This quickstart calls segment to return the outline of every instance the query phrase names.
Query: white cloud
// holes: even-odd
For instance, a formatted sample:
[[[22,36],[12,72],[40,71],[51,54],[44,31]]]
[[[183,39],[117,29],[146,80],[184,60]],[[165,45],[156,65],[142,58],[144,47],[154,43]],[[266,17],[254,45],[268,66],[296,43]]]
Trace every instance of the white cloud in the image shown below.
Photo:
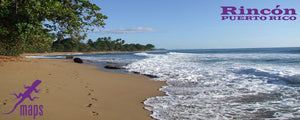
[[[153,28],[148,28],[139,27],[135,28],[128,28],[112,29],[103,29],[105,30],[98,29],[94,29],[93,32],[102,33],[119,34],[134,33],[148,33],[157,32],[157,30]]]

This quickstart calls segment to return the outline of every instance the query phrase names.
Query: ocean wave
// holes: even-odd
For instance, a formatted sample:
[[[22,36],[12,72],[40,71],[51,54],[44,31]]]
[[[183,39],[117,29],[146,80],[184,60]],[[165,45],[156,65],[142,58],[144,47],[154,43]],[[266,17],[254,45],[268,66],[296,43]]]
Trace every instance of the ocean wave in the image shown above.
[[[38,58],[51,59],[65,59],[66,57],[67,56],[58,55],[60,56],[56,55],[43,55],[41,56],[24,56],[27,58]]]
[[[159,89],[167,94],[164,96],[159,96],[147,99],[144,103],[149,106],[147,109],[153,112],[151,116],[157,119],[252,119],[256,118],[260,119],[273,118],[277,119],[286,118],[299,118],[300,116],[298,108],[300,108],[299,102],[300,88],[296,85],[299,81],[299,73],[300,66],[296,64],[286,64],[284,61],[295,59],[299,59],[300,55],[288,54],[206,54],[173,53],[163,54],[151,55],[151,57],[134,62],[126,66],[128,71],[136,72],[158,76],[152,80],[165,81],[169,85]],[[269,61],[265,61],[272,58],[277,62]]]
[[[134,55],[141,56],[149,56],[151,55],[145,52],[137,52],[139,53],[134,53]]]
[[[291,83],[294,84],[300,84],[300,76],[298,73],[297,75],[289,76],[284,79]]]

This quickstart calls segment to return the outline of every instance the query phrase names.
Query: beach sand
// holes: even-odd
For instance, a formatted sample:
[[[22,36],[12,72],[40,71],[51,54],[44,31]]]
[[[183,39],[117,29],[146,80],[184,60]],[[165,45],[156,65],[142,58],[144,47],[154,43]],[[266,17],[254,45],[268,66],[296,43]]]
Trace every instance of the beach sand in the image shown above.
[[[31,94],[32,97],[40,97],[31,102],[27,97],[21,105],[43,105],[43,109],[37,109],[40,114],[43,110],[43,116],[37,115],[34,119],[41,120],[124,120],[142,120],[153,119],[148,116],[152,113],[144,109],[145,106],[142,102],[147,98],[164,94],[157,90],[166,83],[162,82],[152,81],[147,77],[133,74],[128,74],[112,73],[99,70],[97,66],[88,65],[75,63],[70,60],[46,59],[35,59],[25,58],[21,60],[9,62],[0,62],[0,120],[15,120],[19,119],[26,120],[32,120],[35,116],[21,116],[19,107],[12,113],[8,115],[2,113],[10,112],[14,106],[20,99],[16,99],[16,97],[9,94],[25,92],[24,85],[29,86],[36,80],[41,80],[42,82],[37,88],[40,92]]]

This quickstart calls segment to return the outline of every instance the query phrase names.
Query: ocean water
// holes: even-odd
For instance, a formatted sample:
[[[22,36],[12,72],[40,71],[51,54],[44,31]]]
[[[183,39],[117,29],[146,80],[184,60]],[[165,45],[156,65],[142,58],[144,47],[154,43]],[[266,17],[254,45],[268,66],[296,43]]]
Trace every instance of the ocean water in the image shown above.
[[[167,86],[164,86],[159,90],[165,92],[166,96],[158,96],[147,99],[144,103],[149,106],[145,109],[154,112],[150,115],[154,118],[162,120],[175,120],[191,119],[195,120],[208,119],[219,120],[230,119],[300,119],[300,48],[251,48],[247,49],[214,49],[172,50],[151,52],[131,53],[97,54],[83,55],[76,55],[91,64],[98,65],[101,70],[104,64],[119,64],[127,68],[117,72],[121,72],[138,73],[148,75],[157,76],[151,80],[166,81]],[[64,58],[64,56],[41,56],[45,58]]]

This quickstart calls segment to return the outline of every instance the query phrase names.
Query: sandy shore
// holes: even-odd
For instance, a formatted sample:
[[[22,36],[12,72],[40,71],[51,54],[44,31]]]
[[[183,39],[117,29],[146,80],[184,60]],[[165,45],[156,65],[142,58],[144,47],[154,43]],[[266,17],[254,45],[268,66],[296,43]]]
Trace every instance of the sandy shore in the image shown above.
[[[42,81],[42,83],[36,87],[41,91],[37,93],[32,92],[31,97],[40,97],[31,102],[27,97],[21,105],[28,105],[28,114],[30,114],[29,105],[34,105],[43,106],[43,108],[37,108],[38,114],[39,114],[43,111],[42,115],[37,115],[36,120],[88,120],[142,120],[153,119],[148,116],[152,113],[144,109],[145,105],[142,103],[146,98],[164,94],[156,89],[158,89],[165,84],[164,82],[150,81],[149,78],[143,76],[131,74],[127,74],[111,73],[100,70],[95,66],[74,63],[70,60],[42,59],[32,59],[26,58],[26,60],[7,62],[0,62],[0,120],[15,120],[19,119],[26,120],[32,120],[34,115],[20,116],[20,106],[12,113],[8,115],[2,114],[11,111],[14,106],[20,99],[16,99],[16,97],[10,94],[15,93],[19,94],[20,92],[25,93],[24,85],[29,86],[37,79]]]

